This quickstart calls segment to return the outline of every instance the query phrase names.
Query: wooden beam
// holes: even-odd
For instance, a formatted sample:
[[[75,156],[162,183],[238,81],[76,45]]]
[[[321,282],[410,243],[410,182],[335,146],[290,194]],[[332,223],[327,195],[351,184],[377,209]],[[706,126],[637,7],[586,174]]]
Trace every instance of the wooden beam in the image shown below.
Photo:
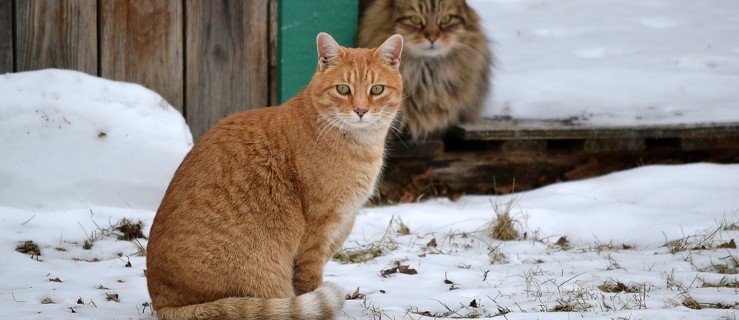
[[[180,1],[158,0],[140,0],[136,1],[120,0],[102,0],[100,10],[101,46],[100,62],[101,76],[110,79],[139,83],[163,96],[170,104],[183,112],[184,97],[183,92],[184,65],[183,52],[183,9]]]
[[[97,28],[97,1],[83,0],[16,0],[16,62],[15,71],[34,70],[48,68],[61,68],[78,70],[93,75],[98,75]]]
[[[669,125],[645,125],[602,127],[575,124],[561,121],[521,121],[505,119],[486,119],[476,123],[459,125],[451,129],[450,133],[457,138],[468,141],[517,140],[537,139],[550,140],[582,139],[641,138],[651,139],[693,137],[715,137],[735,135],[739,134],[739,122],[729,123],[683,124]]]
[[[185,114],[194,137],[199,137],[225,115],[254,108],[267,106],[269,102],[269,54],[268,50],[269,36],[269,0],[232,1],[220,0],[186,0],[186,45]]]

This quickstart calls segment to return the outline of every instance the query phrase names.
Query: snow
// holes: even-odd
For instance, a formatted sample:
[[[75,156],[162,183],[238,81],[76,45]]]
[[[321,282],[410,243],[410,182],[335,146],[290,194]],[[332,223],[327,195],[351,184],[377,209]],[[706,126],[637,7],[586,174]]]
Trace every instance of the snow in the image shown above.
[[[158,95],[138,85],[93,78],[79,72],[55,70],[32,72],[0,75],[0,96],[2,100],[0,107],[0,149],[3,155],[0,162],[0,204],[29,209],[61,209],[91,206],[128,206],[132,208],[151,208],[157,206],[175,169],[192,144],[192,136],[181,115]]]
[[[493,88],[485,115],[521,119],[569,119],[579,123],[600,126],[651,124],[734,122],[739,121],[739,4],[736,0],[567,0],[468,0],[482,18],[484,29],[491,39],[496,62],[493,74]]]
[[[676,166],[647,166],[587,180],[557,184],[532,191],[502,196],[466,196],[455,202],[437,198],[420,203],[368,208],[359,211],[355,226],[343,250],[381,249],[382,255],[364,262],[343,264],[337,260],[328,262],[324,278],[342,286],[348,294],[358,289],[357,299],[347,301],[341,319],[429,319],[435,317],[492,317],[506,311],[505,319],[735,319],[737,302],[737,249],[718,247],[739,237],[739,164],[723,165],[702,163]],[[155,211],[171,176],[193,142],[182,116],[156,94],[140,86],[96,78],[73,71],[47,70],[0,76],[0,193],[0,309],[0,319],[153,319],[144,275],[146,258],[139,253],[147,240],[120,241],[114,227],[123,219],[142,222],[144,235],[148,235]],[[486,231],[498,212],[509,209],[518,231],[527,233],[525,239],[502,241],[492,239]],[[26,255],[14,250],[29,239],[40,247],[41,256]],[[605,293],[597,286],[621,283],[629,292]],[[418,274],[381,274],[397,265],[406,265]],[[709,308],[695,310],[682,306],[688,297]],[[570,308],[578,314],[552,311],[559,308]],[[410,230],[401,234],[401,224]]]
[[[455,202],[443,199],[361,210],[343,252],[360,252],[364,249],[382,250],[379,256],[361,263],[329,261],[324,278],[359,296],[347,302],[341,319],[417,319],[473,317],[504,319],[681,319],[700,320],[735,319],[739,298],[737,268],[739,254],[729,240],[739,239],[739,164],[701,164],[646,166],[586,180],[556,184],[531,191],[502,196],[465,196]],[[175,169],[192,145],[192,136],[181,115],[158,95],[138,85],[111,81],[61,69],[0,75],[0,283],[0,319],[154,319],[144,277],[146,240],[120,241],[114,227],[124,219],[141,222],[147,236],[157,207]],[[732,0],[468,0],[482,16],[497,58],[491,104],[485,115],[530,119],[569,119],[593,125],[626,125],[739,121],[739,43],[739,2]],[[494,240],[487,232],[497,213],[509,210],[519,232],[527,236],[511,241]],[[28,239],[39,245],[41,256],[31,256],[14,250]],[[399,265],[415,270],[417,274],[381,274]],[[599,286],[620,284],[628,291],[605,292]],[[686,307],[692,299],[705,308],[699,310]]]

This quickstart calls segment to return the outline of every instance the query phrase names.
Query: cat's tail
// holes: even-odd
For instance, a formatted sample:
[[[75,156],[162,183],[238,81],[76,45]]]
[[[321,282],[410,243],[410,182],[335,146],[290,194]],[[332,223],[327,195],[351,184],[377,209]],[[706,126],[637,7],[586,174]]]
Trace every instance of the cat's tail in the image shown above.
[[[324,282],[315,290],[292,298],[269,299],[246,297],[231,297],[200,304],[177,307],[165,307],[157,309],[158,318],[162,320],[195,320],[220,319],[224,320],[237,319],[303,320],[322,320],[335,319],[340,313],[345,301],[345,293],[338,285],[328,282]]]

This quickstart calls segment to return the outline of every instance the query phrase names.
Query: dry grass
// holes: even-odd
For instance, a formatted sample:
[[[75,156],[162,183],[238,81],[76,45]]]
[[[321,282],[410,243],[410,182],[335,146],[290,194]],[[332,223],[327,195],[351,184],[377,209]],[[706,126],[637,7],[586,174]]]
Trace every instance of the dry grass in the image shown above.
[[[381,256],[387,252],[393,251],[398,248],[398,245],[394,238],[392,238],[391,233],[394,223],[399,223],[404,226],[400,220],[392,219],[391,220],[387,227],[383,236],[380,240],[364,245],[357,244],[357,247],[344,247],[340,249],[333,255],[333,259],[343,264],[362,263],[370,261],[377,257]]]
[[[338,251],[334,254],[333,259],[343,264],[358,263],[362,263],[370,261],[377,257],[381,256],[386,252],[383,249],[383,247],[375,244],[369,244],[371,245],[351,248],[343,248]]]
[[[142,231],[143,227],[143,223],[140,219],[136,222],[133,222],[125,218],[119,222],[115,225],[114,225],[112,229],[122,234],[118,236],[119,241],[120,240],[130,241],[136,239],[146,239],[146,238]]]
[[[516,219],[513,218],[511,211],[516,206],[517,201],[514,197],[506,203],[494,202],[490,201],[496,216],[494,220],[490,223],[488,228],[490,237],[497,240],[506,241],[516,240],[521,238],[521,234],[518,229],[522,229],[522,223]]]
[[[640,287],[635,285],[628,286],[623,283],[619,281],[607,281],[598,287],[601,291],[609,293],[617,293],[621,292],[630,293],[640,293]]]
[[[691,309],[698,310],[702,309],[701,305],[691,296],[688,294],[684,294],[684,298],[682,304],[684,306]]]
[[[28,240],[30,241],[24,241],[19,243],[15,250],[18,252],[26,254],[33,256],[32,257],[41,255],[40,249],[38,245],[32,241]]]
[[[729,221],[725,219],[724,220],[716,222],[717,226],[714,228],[699,232],[693,235],[686,236],[682,238],[665,242],[665,247],[667,247],[670,253],[675,254],[685,251],[710,250],[719,249],[736,249],[736,244],[733,238],[728,241],[716,241],[725,231],[737,231],[737,222]]]
[[[704,280],[703,281],[703,285],[702,283],[701,287],[706,288],[710,287],[711,288],[730,288],[739,289],[739,282],[737,278],[733,278],[723,277],[720,281],[716,282],[708,282]]]

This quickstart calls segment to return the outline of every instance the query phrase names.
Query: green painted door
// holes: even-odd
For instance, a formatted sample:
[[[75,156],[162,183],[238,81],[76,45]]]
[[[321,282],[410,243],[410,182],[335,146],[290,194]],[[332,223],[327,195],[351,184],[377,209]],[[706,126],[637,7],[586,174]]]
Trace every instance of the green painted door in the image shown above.
[[[278,53],[279,57],[278,70],[278,91],[277,100],[281,103],[291,98],[308,84],[317,66],[316,35],[320,32],[328,32],[340,45],[350,47],[354,46],[357,29],[358,13],[358,0],[279,0],[278,5],[278,25],[279,29],[278,40]]]

